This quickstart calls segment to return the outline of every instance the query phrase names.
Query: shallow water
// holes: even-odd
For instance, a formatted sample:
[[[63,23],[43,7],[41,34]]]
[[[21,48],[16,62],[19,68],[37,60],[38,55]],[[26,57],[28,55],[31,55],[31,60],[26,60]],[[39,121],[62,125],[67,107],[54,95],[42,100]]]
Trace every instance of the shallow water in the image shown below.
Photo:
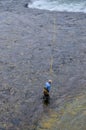
[[[41,119],[38,123],[36,130],[56,130],[60,129],[62,130],[66,129],[70,130],[74,129],[75,130],[81,130],[81,129],[85,130],[86,128],[86,123],[85,125],[86,117],[86,99],[85,101],[86,97],[84,93],[83,95],[78,95],[74,100],[70,102],[66,102],[63,106],[59,106],[61,107],[58,111],[54,110],[54,111],[51,109],[48,110],[47,114],[44,114]]]
[[[86,128],[85,124],[86,120],[85,116],[86,100],[85,102],[86,94],[86,35],[86,15],[78,13],[60,13],[36,10],[29,10],[23,7],[24,3],[21,9],[12,7],[10,12],[10,8],[4,8],[0,14],[0,130],[21,130],[48,129],[66,129],[71,130],[72,125],[74,130],[81,130]],[[42,98],[42,90],[45,83],[49,79],[53,80],[50,96],[51,97],[50,104],[44,104]],[[50,71],[51,61],[51,55],[53,59],[52,66],[52,71]],[[53,43],[53,38],[55,38]],[[81,123],[81,126],[78,124]]]

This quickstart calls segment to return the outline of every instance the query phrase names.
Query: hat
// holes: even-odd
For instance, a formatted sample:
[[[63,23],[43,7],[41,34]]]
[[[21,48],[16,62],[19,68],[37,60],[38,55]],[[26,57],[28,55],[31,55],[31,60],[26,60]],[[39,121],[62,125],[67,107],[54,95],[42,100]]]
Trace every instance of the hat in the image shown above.
[[[52,80],[48,80],[49,83],[52,83]]]

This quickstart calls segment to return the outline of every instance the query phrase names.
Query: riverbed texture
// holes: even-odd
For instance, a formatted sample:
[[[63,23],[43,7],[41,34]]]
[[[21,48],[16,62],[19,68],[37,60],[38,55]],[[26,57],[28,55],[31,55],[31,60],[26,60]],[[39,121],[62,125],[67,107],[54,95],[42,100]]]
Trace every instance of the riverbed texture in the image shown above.
[[[46,11],[42,10],[33,9],[29,9],[26,5],[28,1],[22,0],[22,2],[17,0],[14,1],[10,0],[0,0],[0,130],[86,130],[86,14],[82,13],[53,12]],[[50,102],[51,103],[47,104],[42,101],[42,91],[45,83],[48,79],[52,79],[52,85],[50,93]]]

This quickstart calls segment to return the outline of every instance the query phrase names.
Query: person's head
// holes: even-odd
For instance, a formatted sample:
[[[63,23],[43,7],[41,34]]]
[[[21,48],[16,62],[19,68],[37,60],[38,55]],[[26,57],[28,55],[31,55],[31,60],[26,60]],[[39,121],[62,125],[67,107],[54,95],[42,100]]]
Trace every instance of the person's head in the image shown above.
[[[53,83],[52,82],[52,80],[48,80],[49,84]]]

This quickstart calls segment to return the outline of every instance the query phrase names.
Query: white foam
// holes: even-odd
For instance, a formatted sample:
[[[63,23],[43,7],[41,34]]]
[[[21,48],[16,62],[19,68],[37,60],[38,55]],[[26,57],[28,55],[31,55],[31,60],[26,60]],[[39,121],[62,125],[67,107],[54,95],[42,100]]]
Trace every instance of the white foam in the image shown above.
[[[54,11],[61,11],[76,12],[82,12],[86,13],[86,2],[84,1],[85,2],[81,2],[75,3],[77,2],[72,2],[68,3],[70,2],[66,3],[65,2],[63,3],[56,1],[54,1],[50,2],[50,0],[36,0],[34,1],[27,6],[30,8],[35,8],[48,10],[52,11],[56,10]]]

